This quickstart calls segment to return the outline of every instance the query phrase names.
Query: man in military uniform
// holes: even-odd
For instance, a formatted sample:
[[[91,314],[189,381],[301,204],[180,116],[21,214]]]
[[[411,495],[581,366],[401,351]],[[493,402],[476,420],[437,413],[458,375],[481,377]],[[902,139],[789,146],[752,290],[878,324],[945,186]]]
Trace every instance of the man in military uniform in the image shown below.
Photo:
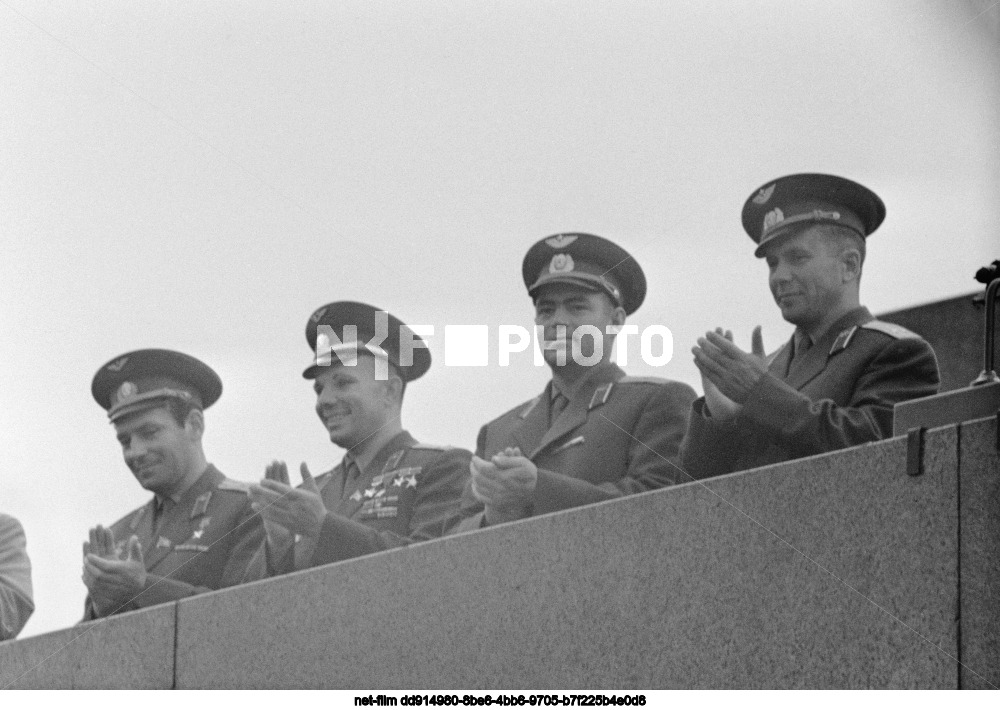
[[[84,620],[158,604],[235,584],[242,580],[248,563],[264,537],[263,524],[251,509],[246,485],[227,478],[206,460],[202,444],[205,425],[203,411],[221,396],[222,383],[214,371],[195,358],[170,350],[151,349],[131,352],[114,359],[97,371],[92,383],[92,395],[107,412],[122,447],[124,459],[141,486],[155,494],[151,501],[107,528],[97,525],[84,545],[84,581],[88,590]]]
[[[313,479],[304,462],[301,467],[303,486],[291,488],[284,463],[272,463],[260,484],[251,486],[252,503],[267,523],[267,543],[260,550],[248,578],[257,578],[330,563],[442,536],[455,520],[463,488],[468,478],[471,451],[419,443],[402,427],[401,408],[406,385],[424,374],[430,367],[430,354],[422,340],[396,317],[369,305],[346,301],[327,304],[313,313],[306,325],[306,337],[315,359],[302,375],[313,382],[317,413],[333,443],[347,450],[341,462],[332,470]]]
[[[24,530],[17,519],[0,512],[0,641],[16,638],[34,611],[30,561],[27,554]]]
[[[543,342],[543,356],[553,375],[541,395],[510,410],[480,429],[461,530],[489,525],[663,487],[684,481],[676,458],[694,391],[685,384],[658,378],[629,377],[610,359],[616,334],[645,298],[646,279],[638,263],[623,249],[605,238],[576,232],[545,237],[530,248],[522,263],[522,277],[535,306],[536,320]],[[593,347],[587,347],[588,332]]]
[[[936,393],[940,384],[936,358],[928,342],[900,326],[875,320],[858,299],[867,238],[882,222],[886,210],[878,195],[861,185],[833,175],[799,174],[779,178],[756,191],[744,204],[742,219],[745,230],[758,245],[754,256],[768,260],[770,290],[785,320],[797,326],[790,341],[766,358],[759,327],[753,332],[751,353],[734,345],[731,332],[718,329],[700,338],[693,350],[706,395],[694,403],[683,450],[683,466],[693,477],[702,478],[848,447],[891,436],[895,403]]]

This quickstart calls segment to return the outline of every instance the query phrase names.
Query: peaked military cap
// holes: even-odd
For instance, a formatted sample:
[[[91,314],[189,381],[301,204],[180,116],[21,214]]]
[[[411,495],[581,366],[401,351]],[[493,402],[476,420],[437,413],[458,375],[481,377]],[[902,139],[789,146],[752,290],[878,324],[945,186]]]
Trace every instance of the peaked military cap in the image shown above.
[[[322,367],[332,364],[335,356],[341,363],[346,363],[357,354],[366,353],[385,358],[399,373],[402,379],[407,382],[417,379],[429,369],[431,362],[430,352],[423,340],[399,319],[383,310],[361,302],[341,301],[327,304],[317,309],[310,317],[306,325],[306,339],[314,355],[314,362],[302,373],[305,379],[314,379]],[[404,338],[408,338],[412,344],[410,362],[402,364]],[[331,339],[328,329],[332,330],[335,339]],[[352,325],[355,331],[348,330]]]
[[[530,296],[535,299],[540,288],[551,283],[570,283],[593,291],[606,293],[629,314],[635,312],[644,300],[647,285],[643,271],[635,259],[620,246],[602,237],[584,233],[564,233],[548,237],[537,242],[527,251],[522,264],[522,276]]]
[[[886,211],[884,203],[873,191],[851,180],[829,174],[793,174],[776,179],[763,186],[748,198],[743,207],[742,220],[745,231],[758,245],[754,256],[763,257],[765,247],[796,233],[798,227],[808,224],[836,224],[852,230],[864,239],[876,230],[885,218]]]
[[[91,391],[94,398],[107,412],[110,420],[114,422],[124,416],[162,405],[169,398],[192,402],[203,410],[215,403],[222,394],[222,382],[218,375],[204,363],[193,357],[176,351],[161,349],[141,349],[124,354],[107,363],[98,370],[92,381]]]

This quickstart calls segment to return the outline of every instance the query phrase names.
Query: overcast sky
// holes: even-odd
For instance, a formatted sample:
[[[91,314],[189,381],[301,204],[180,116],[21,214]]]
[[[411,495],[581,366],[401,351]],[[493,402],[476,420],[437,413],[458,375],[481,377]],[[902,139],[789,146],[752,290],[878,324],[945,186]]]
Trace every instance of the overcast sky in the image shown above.
[[[341,458],[313,412],[313,392],[300,373],[310,358],[303,325],[315,307],[337,299],[362,300],[387,309],[411,324],[434,325],[432,370],[408,388],[403,423],[420,440],[473,448],[478,426],[541,390],[549,374],[524,355],[498,367],[494,342],[499,324],[532,324],[532,307],[520,278],[521,257],[534,240],[560,231],[585,230],[616,240],[636,257],[649,279],[649,297],[630,323],[666,325],[674,335],[675,359],[661,368],[630,361],[629,373],[679,379],[702,389],[689,352],[696,337],[717,324],[732,328],[746,347],[752,325],[762,324],[769,351],[789,336],[738,217],[745,197],[771,178],[794,172],[832,172],[860,181],[884,198],[889,217],[870,241],[861,299],[876,313],[974,291],[974,269],[999,256],[1000,196],[997,6],[943,1],[571,2],[49,2],[0,0],[0,363],[0,428],[3,438],[0,508],[23,521],[32,558],[37,609],[23,636],[71,625],[82,615],[81,543],[92,525],[111,523],[149,498],[126,469],[110,425],[88,390],[96,368],[122,352],[142,347],[178,348],[204,360],[221,374],[225,394],[207,413],[206,454],[227,476],[254,481],[273,458],[325,471]],[[489,366],[444,368],[444,327],[450,324],[487,324],[494,341]]]

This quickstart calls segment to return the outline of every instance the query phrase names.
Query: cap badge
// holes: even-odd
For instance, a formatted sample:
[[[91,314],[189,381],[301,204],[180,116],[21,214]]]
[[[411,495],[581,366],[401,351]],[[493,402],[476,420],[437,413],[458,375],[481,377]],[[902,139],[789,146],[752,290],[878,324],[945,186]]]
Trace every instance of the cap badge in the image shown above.
[[[561,235],[556,235],[545,240],[546,244],[555,249],[559,249],[564,248],[571,244],[577,240],[577,236],[559,234]]]
[[[766,232],[784,220],[784,216],[782,210],[779,208],[775,208],[765,215],[763,223],[763,230]]]
[[[758,192],[752,199],[755,204],[762,205],[768,202],[774,191],[776,183],[772,183],[771,185],[761,188]]]
[[[574,261],[570,255],[563,253],[556,253],[553,257],[550,264],[549,271],[551,273],[563,273],[572,272],[574,269]]]
[[[127,400],[133,397],[138,393],[138,389],[134,382],[126,381],[121,384],[117,392],[117,400],[119,403]]]
[[[129,357],[123,357],[107,365],[107,369],[116,372],[120,372],[127,362]]]
[[[324,306],[316,311],[310,318],[311,323],[318,323],[319,321],[327,311],[327,307]]]

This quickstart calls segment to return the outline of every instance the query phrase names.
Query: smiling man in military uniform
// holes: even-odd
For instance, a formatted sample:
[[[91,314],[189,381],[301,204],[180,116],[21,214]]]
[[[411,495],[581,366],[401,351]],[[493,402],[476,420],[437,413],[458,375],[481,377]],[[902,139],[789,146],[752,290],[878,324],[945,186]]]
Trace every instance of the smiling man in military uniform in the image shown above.
[[[302,569],[439,537],[453,524],[468,475],[471,451],[419,443],[402,427],[401,410],[405,386],[428,371],[432,360],[424,342],[397,318],[370,305],[347,301],[331,303],[315,311],[306,325],[306,337],[315,359],[302,375],[313,382],[317,413],[333,443],[347,450],[342,461],[332,470],[313,479],[304,462],[301,466],[302,487],[291,488],[285,464],[277,461],[267,468],[265,479],[250,488],[254,506],[267,522],[267,542],[259,552],[248,579]]]
[[[875,320],[858,298],[867,237],[884,221],[885,207],[876,194],[851,180],[824,174],[800,174],[778,178],[750,196],[743,209],[743,227],[758,246],[754,256],[768,260],[770,290],[785,320],[797,326],[791,340],[769,357],[765,357],[759,326],[753,331],[751,352],[743,351],[732,342],[732,333],[718,329],[700,338],[693,350],[706,395],[694,403],[682,461],[688,473],[701,478],[843,448],[892,436],[893,406],[899,401],[936,394],[940,383],[935,355],[927,342],[900,326]]]
[[[647,284],[641,267],[623,248],[597,235],[575,233],[550,236],[531,246],[522,263],[522,277],[535,306],[535,322],[542,334],[544,359],[552,371],[552,379],[540,395],[481,427],[460,531],[664,487],[684,480],[676,461],[694,391],[685,384],[658,378],[629,377],[610,359],[617,331],[644,300]],[[591,348],[584,344],[590,331]]]
[[[243,578],[247,565],[263,538],[263,525],[251,508],[246,485],[226,478],[206,460],[202,444],[205,425],[203,411],[221,396],[222,384],[215,372],[194,357],[168,350],[150,349],[123,354],[100,369],[92,381],[92,395],[108,414],[122,448],[126,463],[142,487],[155,494],[150,502],[109,527],[96,526],[84,546],[84,581],[88,590],[85,620],[157,604],[236,584]]]

